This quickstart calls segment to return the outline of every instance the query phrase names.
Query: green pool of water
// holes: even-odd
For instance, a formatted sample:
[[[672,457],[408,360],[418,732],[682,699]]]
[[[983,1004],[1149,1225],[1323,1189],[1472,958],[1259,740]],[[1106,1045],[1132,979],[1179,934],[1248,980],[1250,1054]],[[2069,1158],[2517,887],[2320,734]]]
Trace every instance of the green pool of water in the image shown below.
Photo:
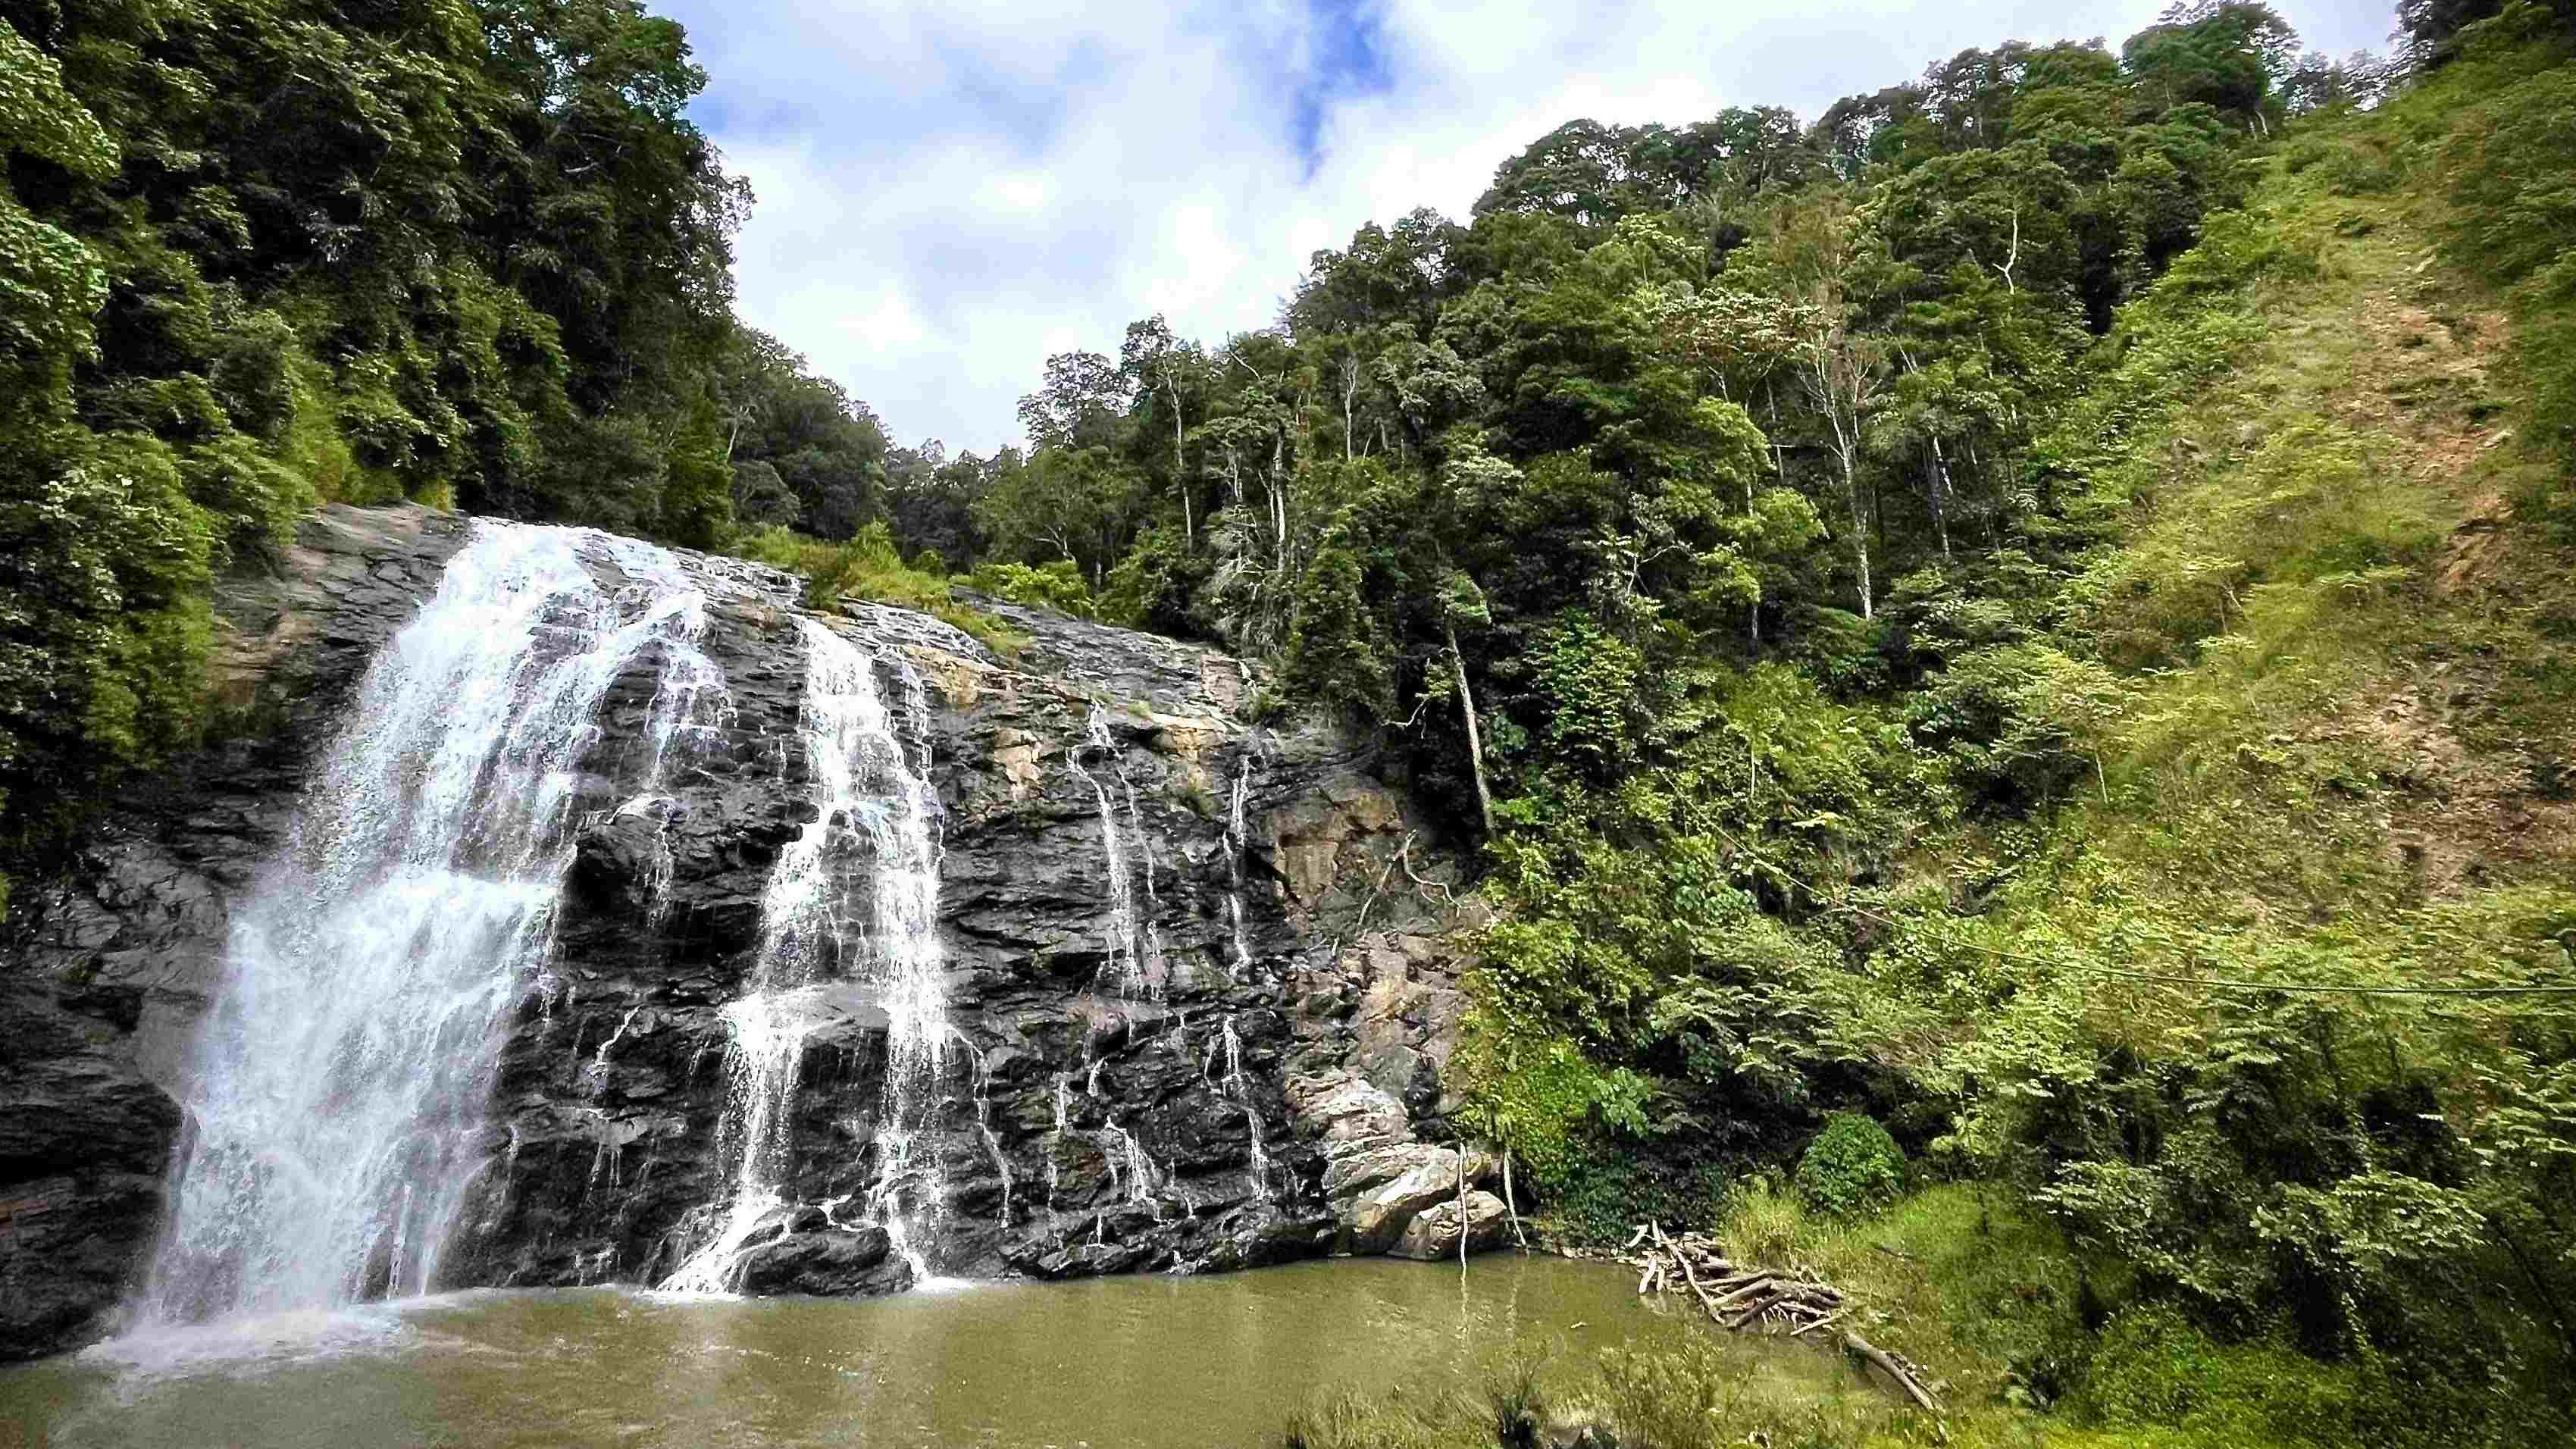
[[[0,1371],[0,1444],[166,1449],[417,1449],[421,1446],[991,1446],[1117,1449],[1267,1444],[1294,1409],[1338,1392],[1475,1388],[1517,1356],[1575,1356],[1695,1328],[1662,1318],[1635,1299],[1632,1274],[1602,1265],[1497,1254],[1469,1269],[1349,1259],[1214,1277],[1126,1277],[1067,1284],[975,1284],[872,1301],[687,1299],[611,1290],[470,1293],[125,1339],[78,1356]],[[1747,1346],[1747,1371],[1823,1375],[1818,1356]]]

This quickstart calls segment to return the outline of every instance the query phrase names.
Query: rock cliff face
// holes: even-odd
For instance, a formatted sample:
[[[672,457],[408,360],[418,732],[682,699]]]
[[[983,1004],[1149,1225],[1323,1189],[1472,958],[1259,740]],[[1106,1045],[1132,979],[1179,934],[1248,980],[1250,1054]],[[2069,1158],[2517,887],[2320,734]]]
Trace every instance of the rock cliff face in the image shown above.
[[[935,1274],[1048,1276],[1244,1266],[1341,1251],[1440,1255],[1491,1241],[1498,1204],[1472,1187],[1492,1164],[1448,1149],[1442,1082],[1460,1003],[1451,962],[1455,870],[1412,805],[1373,776],[1363,748],[1320,724],[1257,726],[1243,716],[1252,674],[1215,651],[994,604],[1027,644],[1006,661],[932,619],[863,604],[827,622],[868,652],[927,759],[942,850],[937,916],[948,1046],[929,1130],[910,1158],[929,1183],[915,1245]],[[128,803],[54,889],[30,892],[0,959],[0,1358],[52,1351],[100,1333],[151,1253],[171,1167],[186,1162],[185,1086],[192,1025],[220,984],[230,911],[289,820],[321,746],[369,659],[426,598],[469,525],[416,510],[328,509],[273,571],[227,582],[217,684],[228,738]],[[639,656],[609,690],[580,786],[582,825],[550,963],[510,1019],[490,1111],[488,1159],[438,1273],[447,1285],[659,1282],[704,1240],[731,1187],[721,1139],[729,1116],[726,1011],[754,965],[769,869],[814,811],[791,742],[806,684],[799,612],[773,580],[712,601],[703,652],[722,669],[734,707],[655,812],[618,811],[613,784],[649,738],[656,660]],[[859,1208],[877,1175],[887,1012],[857,988],[824,992],[798,1068],[782,1211],[747,1240],[735,1280],[744,1291],[869,1292],[904,1286],[914,1270]]]

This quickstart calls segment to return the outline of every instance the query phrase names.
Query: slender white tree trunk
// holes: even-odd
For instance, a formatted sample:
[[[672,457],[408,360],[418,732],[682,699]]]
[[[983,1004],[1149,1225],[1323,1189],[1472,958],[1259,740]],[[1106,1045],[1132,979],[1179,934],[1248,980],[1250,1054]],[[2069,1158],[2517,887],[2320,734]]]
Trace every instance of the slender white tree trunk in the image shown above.
[[[1184,508],[1185,546],[1194,547],[1194,521],[1190,487],[1185,465],[1183,414],[1176,381],[1166,372],[1165,390],[1171,401],[1175,425],[1175,482]]]
[[[1453,625],[1444,622],[1444,632],[1453,663],[1454,679],[1460,698],[1464,724],[1470,748],[1471,768],[1480,809],[1480,818],[1487,836],[1494,834],[1492,808],[1482,756],[1479,725],[1470,687]]]

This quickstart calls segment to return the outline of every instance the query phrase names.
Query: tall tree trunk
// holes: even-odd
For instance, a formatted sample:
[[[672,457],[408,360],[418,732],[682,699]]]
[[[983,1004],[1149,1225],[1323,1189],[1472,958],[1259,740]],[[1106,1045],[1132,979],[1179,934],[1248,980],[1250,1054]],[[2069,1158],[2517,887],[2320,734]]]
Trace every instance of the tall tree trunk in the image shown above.
[[[1184,434],[1183,416],[1176,381],[1167,376],[1165,380],[1167,394],[1171,400],[1175,424],[1175,481],[1184,509],[1185,531],[1185,546],[1194,547],[1194,521],[1190,486],[1185,467]]]
[[[1492,807],[1483,763],[1479,725],[1470,687],[1453,625],[1444,621],[1444,632],[1453,663],[1454,679],[1461,701],[1463,718],[1470,748],[1471,768],[1480,809],[1480,818],[1487,837],[1494,835]]]
[[[1345,357],[1343,364],[1342,374],[1345,421],[1345,457],[1347,462],[1355,455],[1354,415],[1355,400],[1360,374],[1355,357]]]
[[[1786,487],[1785,466],[1785,448],[1778,440],[1778,418],[1776,400],[1776,385],[1766,383],[1766,402],[1771,424],[1768,440],[1775,464],[1775,478],[1780,487]]]
[[[1285,551],[1288,531],[1288,519],[1285,505],[1284,432],[1274,437],[1274,450],[1270,478],[1270,488],[1273,505],[1275,533],[1275,564],[1284,582],[1286,571]]]
[[[1758,651],[1761,641],[1759,622],[1759,592],[1749,609],[1749,637],[1751,646]],[[1754,511],[1754,491],[1748,474],[1745,480],[1745,497],[1748,519]]]
[[[1854,521],[1854,542],[1858,566],[1858,588],[1861,617],[1866,621],[1873,619],[1873,585],[1871,575],[1868,521],[1865,516],[1858,486],[1854,478],[1850,461],[1846,459],[1844,463],[1846,490]]]
[[[1853,540],[1858,568],[1858,590],[1861,617],[1866,621],[1873,619],[1873,587],[1870,568],[1870,522],[1856,474],[1856,451],[1859,444],[1857,417],[1848,429],[1839,408],[1828,413],[1835,432],[1836,454],[1854,527]]]
[[[1935,466],[1931,480],[1932,510],[1941,550],[1945,565],[1952,562],[1952,549],[1946,521],[1946,504],[1949,491],[1949,475],[1946,461],[1938,434],[1933,434],[1931,441]]]

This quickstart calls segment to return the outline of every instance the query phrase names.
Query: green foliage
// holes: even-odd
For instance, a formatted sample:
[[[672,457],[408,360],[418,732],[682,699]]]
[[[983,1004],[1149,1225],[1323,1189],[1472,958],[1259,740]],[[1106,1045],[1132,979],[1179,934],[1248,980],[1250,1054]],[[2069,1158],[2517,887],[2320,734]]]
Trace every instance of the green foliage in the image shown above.
[[[844,598],[883,603],[927,613],[962,630],[1000,655],[1016,655],[1027,642],[986,612],[954,600],[949,578],[907,565],[895,547],[890,530],[883,522],[872,522],[844,543],[827,542],[775,526],[734,539],[728,550],[737,556],[799,575],[806,580],[805,606],[822,611],[837,611]]]
[[[1714,1224],[1725,1200],[1725,1174],[1718,1164],[1596,1150],[1577,1159],[1573,1169],[1543,1177],[1534,1185],[1547,1195],[1547,1211],[1541,1226],[1552,1239],[1571,1246],[1600,1250],[1622,1248],[1640,1222],[1653,1221],[1674,1232],[1703,1229]]]
[[[718,343],[731,332],[729,235],[745,197],[681,110],[702,83],[678,28],[627,0],[488,0],[480,5],[144,4],[13,7],[0,38],[0,522],[10,553],[0,590],[0,872],[45,866],[91,802],[196,733],[212,572],[282,541],[313,501],[415,499],[525,516],[596,522],[705,548],[731,532],[731,487],[709,379]]]
[[[2460,1391],[2455,1384],[2409,1381],[2384,1360],[2324,1364],[2277,1337],[2224,1343],[2167,1305],[2140,1305],[2117,1314],[2105,1328],[2068,1407],[2078,1421],[2126,1435],[2165,1431],[2185,1446],[2257,1444],[2339,1446],[2359,1443],[2432,1446],[2515,1440],[2490,1438],[2500,1427],[2507,1436],[2529,1431],[2539,1443],[2549,1433],[2541,1418],[2502,1427],[2460,1417]]]
[[[2135,83],[2170,91],[2138,136],[2090,137],[2086,106],[2024,96],[2038,161],[1944,149],[1949,114],[1889,97],[1858,207],[1745,224],[1715,282],[1618,240],[1639,212],[1583,175],[1618,137],[1561,132],[1549,155],[1591,248],[1451,303],[1441,333],[1494,401],[1481,439],[1451,442],[1423,533],[1373,533],[1352,591],[1387,610],[1385,581],[1460,568],[1479,602],[1467,653],[1501,799],[1487,888],[1504,907],[1470,983],[1470,1119],[1519,1150],[1557,1231],[1585,1240],[1684,1205],[1664,1188],[1677,1167],[1723,1161],[1736,1181],[1719,1224],[1761,1252],[1875,1281],[1840,1214],[1902,1181],[1901,1135],[1940,1173],[1976,1178],[2053,1276],[1940,1305],[1997,1333],[2005,1393],[2041,1406],[2084,1384],[2089,1423],[2180,1443],[2521,1442],[2565,1432],[2547,1385],[2576,1351],[2565,1331],[2576,1042],[2560,999],[2239,992],[2229,980],[2383,989],[2426,980],[2518,989],[2564,983],[2564,841],[2508,849],[2444,812],[2466,779],[2542,782],[2522,761],[2564,755],[2565,618],[2541,556],[2501,583],[2458,525],[2479,488],[2554,486],[2504,447],[2498,411],[2550,447],[2548,356],[2528,345],[2576,309],[2552,293],[2564,44],[2508,17],[2417,92],[2367,115],[2318,108],[2257,186],[2231,128],[2279,121],[2283,55],[2255,7],[2194,6],[2130,53]],[[1804,426],[1809,463],[1751,454],[1839,537],[1742,562],[1629,585],[1626,505],[1694,445],[1647,427],[1659,368],[1735,399],[1775,438]],[[2498,396],[2473,370],[2492,333],[2412,236],[2420,212],[2512,300],[2520,340]],[[1616,336],[1571,304],[1587,276],[1661,267]],[[2096,343],[2068,345],[2031,304],[2115,304]],[[1449,706],[1420,648],[1392,651],[1398,699]],[[1836,226],[1875,228],[1889,267],[1832,269]],[[1878,351],[1797,339],[1825,285],[1842,324]],[[1485,534],[1548,539],[1553,579],[1478,547]],[[1829,1112],[1792,1196],[1764,1184]],[[2420,835],[2478,864],[2470,876],[2430,877]],[[1834,408],[1857,420],[1848,475],[1834,452]],[[2097,1343],[2077,1307],[2130,1305]],[[1805,386],[1802,356],[1862,370]],[[2449,723],[2416,725],[2416,700],[2448,700]],[[2001,282],[2018,206],[2027,249]],[[2233,55],[2193,50],[2234,26]]]
[[[2517,324],[2510,359],[2525,398],[2518,421],[2525,446],[2545,462],[2517,490],[2523,511],[2548,523],[2561,537],[2576,536],[2576,491],[2565,482],[2576,470],[2576,198],[2564,179],[2576,165],[2576,72],[2576,36],[2566,18],[2523,0],[2462,34],[2454,63],[2402,103],[2405,113],[2442,127],[2437,159],[2451,205],[2443,221],[2448,253],[2460,267],[2505,289]]]
[[[1071,560],[1058,560],[1039,566],[1011,563],[987,563],[978,567],[964,580],[968,588],[1011,602],[1047,608],[1081,618],[1100,618],[1102,606]]]
[[[1319,542],[1316,557],[1296,585],[1283,667],[1309,703],[1351,720],[1384,720],[1394,712],[1394,669],[1383,630],[1370,604],[1359,553],[1349,529],[1329,530]]]
[[[1834,1113],[1800,1156],[1795,1175],[1796,1185],[1809,1201],[1828,1213],[1847,1215],[1859,1214],[1893,1199],[1905,1184],[1905,1159],[1901,1148],[1877,1121],[1859,1113]]]
[[[780,524],[828,541],[848,538],[866,521],[879,515],[896,524],[889,464],[893,456],[884,430],[870,408],[849,398],[838,386],[808,374],[805,361],[767,334],[740,328],[720,357],[715,378],[726,427],[726,460],[731,466],[733,510],[744,522],[758,526]],[[928,537],[904,538],[898,528],[898,541],[912,551],[942,542]],[[930,533],[930,518],[914,519],[918,534]]]

